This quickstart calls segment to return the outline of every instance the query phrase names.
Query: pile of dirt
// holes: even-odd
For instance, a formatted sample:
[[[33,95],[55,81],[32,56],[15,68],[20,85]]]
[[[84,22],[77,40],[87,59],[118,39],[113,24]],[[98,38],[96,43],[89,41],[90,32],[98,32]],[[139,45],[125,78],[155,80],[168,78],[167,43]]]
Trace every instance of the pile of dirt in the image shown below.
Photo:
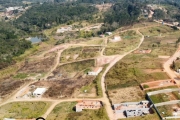
[[[93,82],[92,81],[96,78],[92,76],[87,76],[86,78],[82,78],[82,76],[79,76],[81,77],[70,79],[55,80],[43,81],[39,81],[33,84],[33,85],[38,86],[45,87],[49,87],[49,89],[45,92],[44,97],[59,98],[68,97],[72,97],[73,94],[76,89],[80,89],[81,87],[89,84]]]
[[[0,82],[0,95],[1,97],[5,97],[10,94],[14,91],[22,86],[26,81],[24,80],[17,80],[9,79],[5,79],[1,81]]]
[[[42,73],[50,71],[51,67],[55,64],[55,55],[47,58],[36,60],[31,61],[27,61],[23,67],[21,68],[19,72],[30,73]]]

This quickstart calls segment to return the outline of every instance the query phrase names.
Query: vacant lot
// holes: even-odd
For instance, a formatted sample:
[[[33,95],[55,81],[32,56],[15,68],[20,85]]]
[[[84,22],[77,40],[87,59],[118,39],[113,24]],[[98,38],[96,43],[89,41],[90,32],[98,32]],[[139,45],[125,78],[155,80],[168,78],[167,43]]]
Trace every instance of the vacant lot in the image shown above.
[[[118,89],[116,90],[117,89],[113,90],[109,90],[108,92],[112,102],[112,104],[117,104],[123,102],[128,102],[128,101],[130,102],[135,101],[139,101],[143,99],[145,99],[144,96],[144,94],[141,89],[137,86],[138,87],[130,87]]]
[[[36,118],[40,116],[45,113],[45,112],[48,108],[50,104],[51,103],[45,102],[13,102],[15,103],[11,103],[1,106],[0,109],[0,119],[7,118],[25,119]]]
[[[173,116],[172,112],[174,112],[173,109],[173,107],[179,107],[179,104],[174,104],[176,105],[165,105],[157,107],[158,110],[162,117],[164,117]],[[163,113],[164,111],[164,115]]]
[[[9,95],[14,91],[21,87],[21,86],[27,82],[28,81],[15,80],[10,78],[8,79],[4,79],[0,81],[0,96],[3,98]]]
[[[83,59],[92,58],[98,56],[100,51],[101,51],[102,48],[100,47],[73,47],[75,48],[70,48],[63,51],[62,56],[61,54],[60,62],[69,62]]]
[[[27,77],[34,76],[40,74],[42,75],[47,72],[50,71],[50,70],[53,66],[55,63],[56,54],[54,53],[49,53],[51,54],[46,54],[44,57],[40,58],[35,58],[37,59],[31,58],[26,60],[23,67],[19,70],[19,74],[17,74],[14,78],[20,79],[24,78],[23,79]]]
[[[104,52],[105,52],[105,55],[109,55],[122,54],[133,49],[133,48],[137,47],[140,41],[141,36],[139,36],[136,32],[131,30],[131,31],[124,32],[119,34],[121,36],[122,40],[123,41],[115,42],[108,42],[107,46]]]
[[[33,85],[46,87],[50,88],[45,92],[44,97],[58,98],[73,97],[77,97],[77,94],[76,96],[75,91],[80,91],[80,89],[84,86],[86,86],[92,83],[95,78],[94,76],[88,76],[84,78],[82,76],[79,76],[75,77],[71,79],[57,79],[59,78],[50,79],[50,81],[39,81],[33,84]]]
[[[106,115],[106,110],[103,108],[102,108],[98,110],[83,110],[82,112],[78,112],[78,113],[74,111],[75,109],[76,102],[64,102],[59,104],[58,104],[49,115],[47,118],[47,120],[60,120],[58,119],[65,120],[93,120],[108,120],[107,113]]]

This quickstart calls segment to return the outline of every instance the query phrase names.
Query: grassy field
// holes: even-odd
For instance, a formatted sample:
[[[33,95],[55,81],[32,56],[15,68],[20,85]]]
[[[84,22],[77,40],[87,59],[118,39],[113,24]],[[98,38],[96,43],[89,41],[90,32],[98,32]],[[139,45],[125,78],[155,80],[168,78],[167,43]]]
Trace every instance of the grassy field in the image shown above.
[[[173,105],[164,105],[162,106],[158,106],[157,108],[162,117],[174,116],[172,114],[173,110],[172,106],[173,108]],[[164,112],[164,114],[161,113]]]
[[[162,94],[158,94],[150,96],[150,97],[154,104],[164,102],[170,101],[169,96],[167,94],[161,93]]]
[[[25,119],[31,118],[35,118],[39,117],[43,114],[45,113],[45,112],[48,108],[50,104],[51,103],[45,102],[13,102],[15,103],[11,103],[1,106],[0,109],[0,119],[7,118]]]
[[[131,30],[132,31],[128,31],[120,33],[119,32],[119,36],[121,36],[122,41],[116,42],[111,42],[109,41],[106,48],[104,52],[105,52],[105,55],[110,55],[119,54],[123,54],[123,53],[131,50],[138,46],[138,45],[140,41],[141,36],[139,36],[136,32]]]
[[[60,61],[61,62],[70,62],[83,59],[92,58],[98,56],[100,51],[101,51],[101,47],[90,47],[86,46],[88,47],[74,47],[64,50],[61,56]]]
[[[104,120],[108,120],[108,118],[106,112],[104,108],[102,108],[98,110],[83,110],[82,112],[78,112],[78,113],[74,111],[74,106],[75,106],[77,102],[64,102],[59,104],[58,104],[49,115],[48,114],[47,120],[61,120],[59,119],[64,120],[98,120],[102,119]]]

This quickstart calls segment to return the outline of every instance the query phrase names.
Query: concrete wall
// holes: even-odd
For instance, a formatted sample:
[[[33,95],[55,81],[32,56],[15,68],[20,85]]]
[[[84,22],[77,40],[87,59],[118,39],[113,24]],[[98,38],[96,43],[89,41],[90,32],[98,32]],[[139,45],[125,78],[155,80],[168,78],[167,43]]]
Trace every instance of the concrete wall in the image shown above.
[[[159,94],[162,93],[167,93],[175,91],[180,91],[180,89],[176,88],[172,89],[165,89],[151,92],[146,93],[148,94],[148,96]]]
[[[171,101],[165,102],[154,104],[156,107],[166,105],[170,105],[180,103],[180,100],[175,100]]]

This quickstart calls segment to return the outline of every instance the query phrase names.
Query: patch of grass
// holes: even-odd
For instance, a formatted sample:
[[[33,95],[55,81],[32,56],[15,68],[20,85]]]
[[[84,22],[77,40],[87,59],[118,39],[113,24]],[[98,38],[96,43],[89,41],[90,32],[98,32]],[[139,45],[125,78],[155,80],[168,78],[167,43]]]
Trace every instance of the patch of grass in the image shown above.
[[[149,88],[149,86],[147,85],[143,85],[143,88]]]
[[[169,96],[163,93],[159,94],[158,94],[150,96],[150,97],[154,104],[164,102],[170,101]]]
[[[61,70],[65,70],[67,72],[76,72],[88,69],[94,66],[95,62],[95,60],[93,59],[89,59],[91,60],[86,60],[78,62],[74,62],[72,63],[59,66],[57,69]]]
[[[162,106],[158,106],[157,108],[159,112],[161,115],[162,116],[164,117],[173,116],[172,113],[173,111],[172,107],[174,106],[170,105],[164,105]],[[164,112],[164,114],[161,113]]]
[[[16,79],[23,79],[27,78],[28,74],[26,73],[19,73],[15,76],[13,77]]]
[[[0,108],[0,112],[2,116],[0,116],[1,117],[0,119],[7,118],[14,118],[18,119],[31,118],[36,118],[40,116],[45,113],[45,112],[49,106],[51,104],[48,102],[13,102],[15,103],[11,103],[1,106]]]
[[[101,49],[101,47],[74,47],[72,48],[71,48],[64,50],[61,56],[61,57],[60,61],[63,62],[70,62],[83,59],[92,58],[98,56]],[[75,57],[77,58],[74,58]]]

